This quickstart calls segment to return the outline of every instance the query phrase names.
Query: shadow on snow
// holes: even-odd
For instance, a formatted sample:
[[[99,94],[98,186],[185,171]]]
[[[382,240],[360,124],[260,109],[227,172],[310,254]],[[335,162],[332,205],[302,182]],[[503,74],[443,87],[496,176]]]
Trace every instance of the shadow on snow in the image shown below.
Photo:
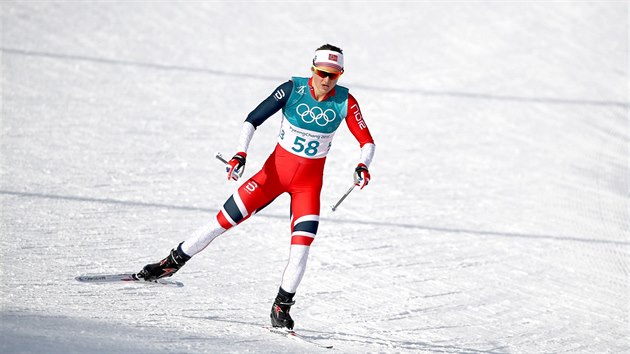
[[[550,240],[553,241],[566,241],[587,243],[594,244],[604,244],[624,246],[630,245],[629,241],[606,240],[557,235],[533,234],[511,232],[454,228],[437,227],[408,223],[398,223],[374,220],[344,219],[339,219],[320,217],[328,223],[345,224],[354,224],[369,225],[380,227],[414,229],[444,233],[459,234],[471,234],[475,235],[517,238]],[[0,190],[0,195],[6,195],[27,198],[36,198],[71,201],[78,202],[87,202],[104,204],[119,205],[134,207],[159,208],[174,210],[195,211],[210,213],[218,213],[219,209],[159,203],[121,200],[109,198],[100,198],[27,192],[18,192],[14,191]],[[257,217],[280,219],[284,220],[288,219],[288,215],[269,214],[262,211]]]

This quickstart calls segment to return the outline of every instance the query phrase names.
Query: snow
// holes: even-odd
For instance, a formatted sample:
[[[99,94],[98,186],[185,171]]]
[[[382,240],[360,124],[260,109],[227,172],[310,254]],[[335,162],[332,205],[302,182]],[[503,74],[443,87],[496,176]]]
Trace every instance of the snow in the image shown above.
[[[340,81],[357,97],[377,145],[370,186],[353,192],[334,214],[326,209],[292,313],[299,331],[345,353],[538,353],[543,352],[630,353],[630,250],[628,188],[628,3],[619,1],[505,2],[489,1],[455,2],[73,2],[3,1],[2,6],[2,89],[0,198],[1,202],[1,352],[6,353],[88,353],[327,352],[318,348],[269,334],[264,330],[289,248],[288,196],[283,196],[255,217],[216,240],[175,276],[185,288],[135,284],[84,284],[73,281],[76,275],[130,271],[159,259],[213,215],[238,185],[227,181],[214,152],[233,153],[244,116],[291,75],[308,75],[313,50],[327,41],[345,49],[347,71]],[[342,125],[327,163],[322,204],[331,205],[348,189],[359,152],[356,142]],[[280,122],[277,115],[258,129],[250,148],[246,176],[256,172],[272,149]]]

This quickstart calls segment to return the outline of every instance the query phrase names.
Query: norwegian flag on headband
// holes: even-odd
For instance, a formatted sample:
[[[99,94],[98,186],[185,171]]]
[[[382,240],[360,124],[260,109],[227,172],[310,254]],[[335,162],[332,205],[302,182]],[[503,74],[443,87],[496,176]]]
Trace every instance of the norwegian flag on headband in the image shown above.
[[[344,66],[344,59],[343,54],[336,52],[328,50],[318,50],[315,52],[315,56],[313,60],[313,65],[319,66],[323,66],[332,67],[338,70],[342,71]]]

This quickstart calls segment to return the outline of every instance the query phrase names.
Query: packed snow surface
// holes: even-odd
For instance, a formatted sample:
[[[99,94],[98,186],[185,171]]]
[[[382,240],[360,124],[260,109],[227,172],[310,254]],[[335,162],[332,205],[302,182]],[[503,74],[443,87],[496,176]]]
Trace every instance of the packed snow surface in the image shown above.
[[[222,236],[173,277],[186,285],[180,288],[141,284],[84,284],[73,280],[77,275],[133,271],[160,259],[198,227],[209,221],[239,184],[228,182],[214,152],[233,155],[244,117],[292,75],[308,76],[314,49],[327,42],[344,48],[347,70],[340,80],[358,100],[377,145],[370,186],[353,192],[334,214],[328,208],[349,188],[359,155],[358,144],[342,124],[327,162],[320,228],[292,312],[298,331],[344,353],[384,352],[453,353],[629,353],[630,242],[628,208],[628,5],[627,1],[497,2],[155,2],[3,1],[0,7],[2,24],[1,61],[1,334],[1,353],[257,353],[332,352],[265,332],[271,304],[278,288],[289,250],[289,197],[284,195],[264,211]],[[257,171],[274,146],[280,123],[279,113],[258,128],[249,151],[246,177]]]

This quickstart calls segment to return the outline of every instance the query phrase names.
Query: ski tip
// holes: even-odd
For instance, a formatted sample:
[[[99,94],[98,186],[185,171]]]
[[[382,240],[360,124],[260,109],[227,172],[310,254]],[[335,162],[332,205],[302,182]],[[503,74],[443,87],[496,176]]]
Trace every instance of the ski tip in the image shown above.
[[[74,278],[76,281],[83,282],[104,282],[108,281],[107,276],[103,275],[79,275],[81,276],[77,276]]]

